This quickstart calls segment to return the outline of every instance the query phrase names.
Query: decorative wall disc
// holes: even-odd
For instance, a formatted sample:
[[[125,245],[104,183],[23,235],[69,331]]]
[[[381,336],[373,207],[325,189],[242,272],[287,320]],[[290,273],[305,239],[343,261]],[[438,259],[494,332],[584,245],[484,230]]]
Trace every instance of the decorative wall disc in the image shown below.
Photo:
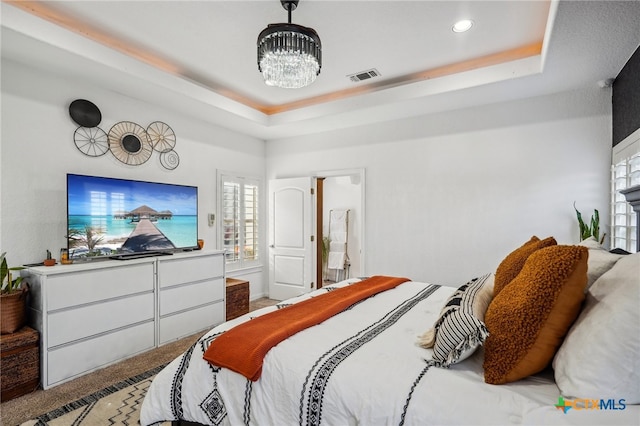
[[[109,147],[114,156],[120,161],[129,165],[140,165],[146,162],[150,157],[153,151],[153,148],[145,129],[136,123],[126,121],[122,121],[114,125],[110,130],[108,135],[109,143]]]
[[[160,162],[163,167],[169,170],[172,170],[178,167],[179,163],[179,157],[176,151],[172,150],[160,153]]]
[[[76,99],[69,105],[69,112],[71,117],[79,126],[88,127],[95,127],[100,124],[102,116],[98,107],[90,101],[83,99]]]
[[[78,150],[84,154],[91,157],[97,157],[103,155],[109,151],[109,144],[107,134],[101,129],[97,127],[92,127],[90,128],[81,126],[77,128],[74,134],[74,141]]]
[[[150,124],[146,130],[154,150],[163,153],[172,150],[176,144],[176,136],[172,129],[167,124],[157,121]]]

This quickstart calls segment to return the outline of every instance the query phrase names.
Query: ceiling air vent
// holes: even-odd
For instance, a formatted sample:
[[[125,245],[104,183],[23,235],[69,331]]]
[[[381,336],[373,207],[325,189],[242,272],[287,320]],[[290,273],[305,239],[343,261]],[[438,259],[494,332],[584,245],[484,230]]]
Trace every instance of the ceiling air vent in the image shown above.
[[[380,76],[380,74],[378,70],[374,69],[369,69],[371,70],[364,71],[349,75],[348,76],[352,82],[358,82],[370,79],[376,77]]]

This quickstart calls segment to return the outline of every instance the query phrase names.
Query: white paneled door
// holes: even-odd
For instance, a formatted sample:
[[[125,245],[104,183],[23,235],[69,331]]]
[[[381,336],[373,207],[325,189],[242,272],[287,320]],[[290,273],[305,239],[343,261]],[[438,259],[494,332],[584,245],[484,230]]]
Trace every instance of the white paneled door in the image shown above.
[[[281,300],[300,295],[308,292],[315,288],[315,257],[314,244],[315,216],[313,191],[315,186],[315,179],[310,177],[278,179],[269,182],[269,282],[269,297],[274,299]]]

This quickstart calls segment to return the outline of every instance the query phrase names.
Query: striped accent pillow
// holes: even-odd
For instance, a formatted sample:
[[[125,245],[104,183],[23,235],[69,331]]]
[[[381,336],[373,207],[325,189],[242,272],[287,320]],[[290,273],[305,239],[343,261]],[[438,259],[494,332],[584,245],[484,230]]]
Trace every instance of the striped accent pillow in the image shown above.
[[[493,296],[493,290],[494,274],[491,273],[475,278],[457,289],[448,299],[432,329],[420,336],[418,343],[424,348],[433,348],[433,358],[429,363],[438,367],[446,368],[469,357],[484,341],[488,337],[488,332],[483,321],[486,310]]]

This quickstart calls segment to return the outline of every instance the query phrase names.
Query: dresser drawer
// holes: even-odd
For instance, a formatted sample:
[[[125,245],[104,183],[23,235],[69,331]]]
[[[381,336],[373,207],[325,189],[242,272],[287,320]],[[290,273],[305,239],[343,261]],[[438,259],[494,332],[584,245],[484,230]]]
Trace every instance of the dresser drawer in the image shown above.
[[[217,277],[222,277],[224,273],[223,255],[208,255],[188,258],[168,259],[160,259],[158,263],[159,272],[158,273],[160,288],[169,287],[185,283],[205,280]]]
[[[154,321],[154,299],[153,292],[113,300],[98,304],[92,304],[72,309],[60,311],[49,314],[48,321],[48,334],[49,338],[47,344],[49,348],[84,338],[94,336],[105,332],[145,321]]]
[[[224,287],[223,278],[218,278],[213,280],[203,281],[177,286],[166,289],[160,290],[160,316],[162,316],[184,310],[189,309],[193,307],[224,299],[223,289]]]
[[[222,301],[190,310],[160,318],[160,327],[159,344],[161,345],[183,337],[188,336],[197,332],[207,330],[224,321],[224,305]]]
[[[94,302],[115,297],[154,290],[154,262],[140,264],[123,265],[80,272],[58,274],[50,276],[46,282],[47,290],[47,311],[51,312],[60,309]]]
[[[84,341],[49,351],[46,365],[48,373],[43,387],[47,388],[85,373],[153,348],[155,344],[154,322],[150,322],[127,328],[103,335]]]

